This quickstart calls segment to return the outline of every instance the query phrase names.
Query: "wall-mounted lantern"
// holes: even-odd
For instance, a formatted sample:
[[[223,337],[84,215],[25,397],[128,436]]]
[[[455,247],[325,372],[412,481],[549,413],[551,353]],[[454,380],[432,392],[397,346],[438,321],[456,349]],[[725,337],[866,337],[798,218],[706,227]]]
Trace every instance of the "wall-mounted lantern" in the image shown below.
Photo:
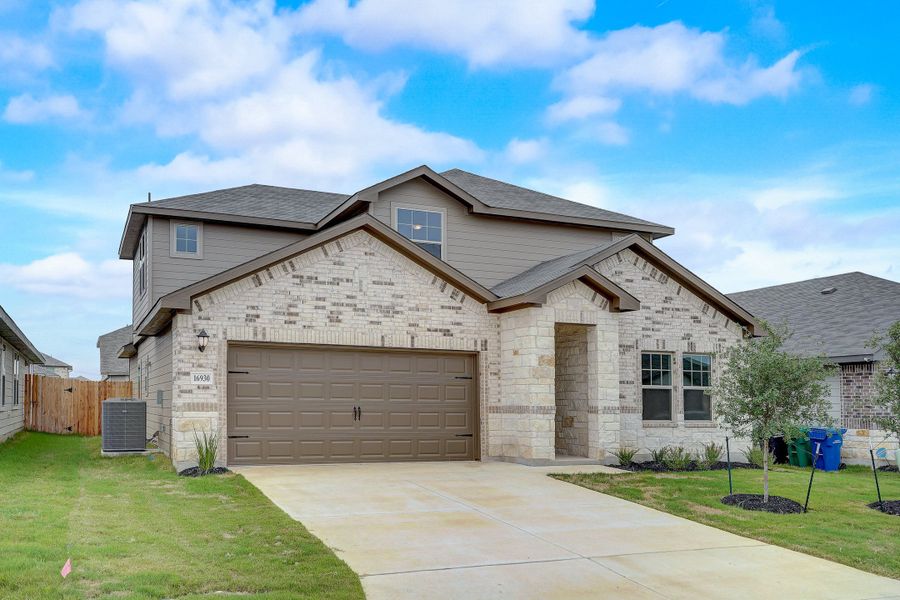
[[[200,352],[204,352],[208,344],[209,336],[205,330],[206,329],[202,329],[197,335],[198,341],[198,348]]]

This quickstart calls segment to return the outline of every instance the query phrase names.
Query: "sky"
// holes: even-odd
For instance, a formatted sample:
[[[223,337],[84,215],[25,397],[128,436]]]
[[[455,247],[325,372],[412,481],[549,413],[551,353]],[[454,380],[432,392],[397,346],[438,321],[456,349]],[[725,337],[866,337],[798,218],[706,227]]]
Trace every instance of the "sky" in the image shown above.
[[[456,167],[675,227],[676,233],[657,244],[724,293],[857,270],[900,281],[900,42],[895,31],[900,3],[808,3],[561,0],[316,0],[297,2],[203,0],[0,2],[0,302],[39,349],[74,365],[76,374],[99,377],[98,335],[131,322],[130,263],[116,258],[129,203],[252,183],[349,193],[423,163],[439,170]]]

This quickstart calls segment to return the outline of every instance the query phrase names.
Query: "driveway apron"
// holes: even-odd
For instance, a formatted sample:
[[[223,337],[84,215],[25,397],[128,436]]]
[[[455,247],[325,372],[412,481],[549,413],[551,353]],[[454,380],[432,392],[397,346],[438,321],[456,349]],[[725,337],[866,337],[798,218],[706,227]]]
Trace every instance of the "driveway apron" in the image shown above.
[[[533,467],[487,461],[483,462],[406,463],[246,467],[234,468],[280,507],[326,543],[360,575],[369,599],[530,598],[724,598],[807,597],[819,600],[900,598],[900,582],[739,536],[547,477],[548,472],[598,471],[604,466]]]

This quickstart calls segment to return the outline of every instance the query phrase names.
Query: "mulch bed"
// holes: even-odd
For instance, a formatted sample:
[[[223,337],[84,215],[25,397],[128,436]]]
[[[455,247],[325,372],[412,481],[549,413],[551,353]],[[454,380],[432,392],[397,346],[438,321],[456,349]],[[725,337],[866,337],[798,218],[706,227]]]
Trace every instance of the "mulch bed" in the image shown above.
[[[897,466],[893,465],[885,465],[887,466],[878,467],[877,470],[883,472],[898,472],[898,470]]]
[[[888,500],[881,503],[874,502],[867,505],[871,508],[892,515],[900,516],[900,500]]]
[[[222,474],[230,472],[228,468],[222,467],[217,467],[205,473],[200,470],[199,467],[191,467],[183,470],[178,473],[179,476],[190,477],[198,477],[206,475],[218,474]]]
[[[721,461],[714,463],[708,468],[701,468],[698,463],[692,462],[687,469],[676,471],[661,463],[649,461],[643,462],[633,462],[626,466],[620,466],[615,467],[632,472],[650,471],[655,472],[674,472],[697,471],[711,470],[711,471],[727,469],[727,462]],[[732,469],[759,469],[760,467],[744,462],[731,462]]]
[[[726,505],[737,506],[746,510],[759,511],[764,511],[779,514],[784,514],[803,513],[803,506],[795,501],[782,497],[770,495],[768,503],[763,502],[763,495],[759,494],[735,494],[721,498],[721,502]]]

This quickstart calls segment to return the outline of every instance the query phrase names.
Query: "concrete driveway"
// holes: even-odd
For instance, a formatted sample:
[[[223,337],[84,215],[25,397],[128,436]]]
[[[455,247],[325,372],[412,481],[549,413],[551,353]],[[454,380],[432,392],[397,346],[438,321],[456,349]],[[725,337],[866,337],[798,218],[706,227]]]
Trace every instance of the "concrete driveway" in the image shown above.
[[[546,477],[547,472],[603,469],[596,467],[536,468],[498,462],[414,463],[251,467],[235,468],[274,502],[337,552],[360,576],[370,599],[509,598],[754,598],[766,597],[836,599],[900,598],[900,582],[738,536]]]

